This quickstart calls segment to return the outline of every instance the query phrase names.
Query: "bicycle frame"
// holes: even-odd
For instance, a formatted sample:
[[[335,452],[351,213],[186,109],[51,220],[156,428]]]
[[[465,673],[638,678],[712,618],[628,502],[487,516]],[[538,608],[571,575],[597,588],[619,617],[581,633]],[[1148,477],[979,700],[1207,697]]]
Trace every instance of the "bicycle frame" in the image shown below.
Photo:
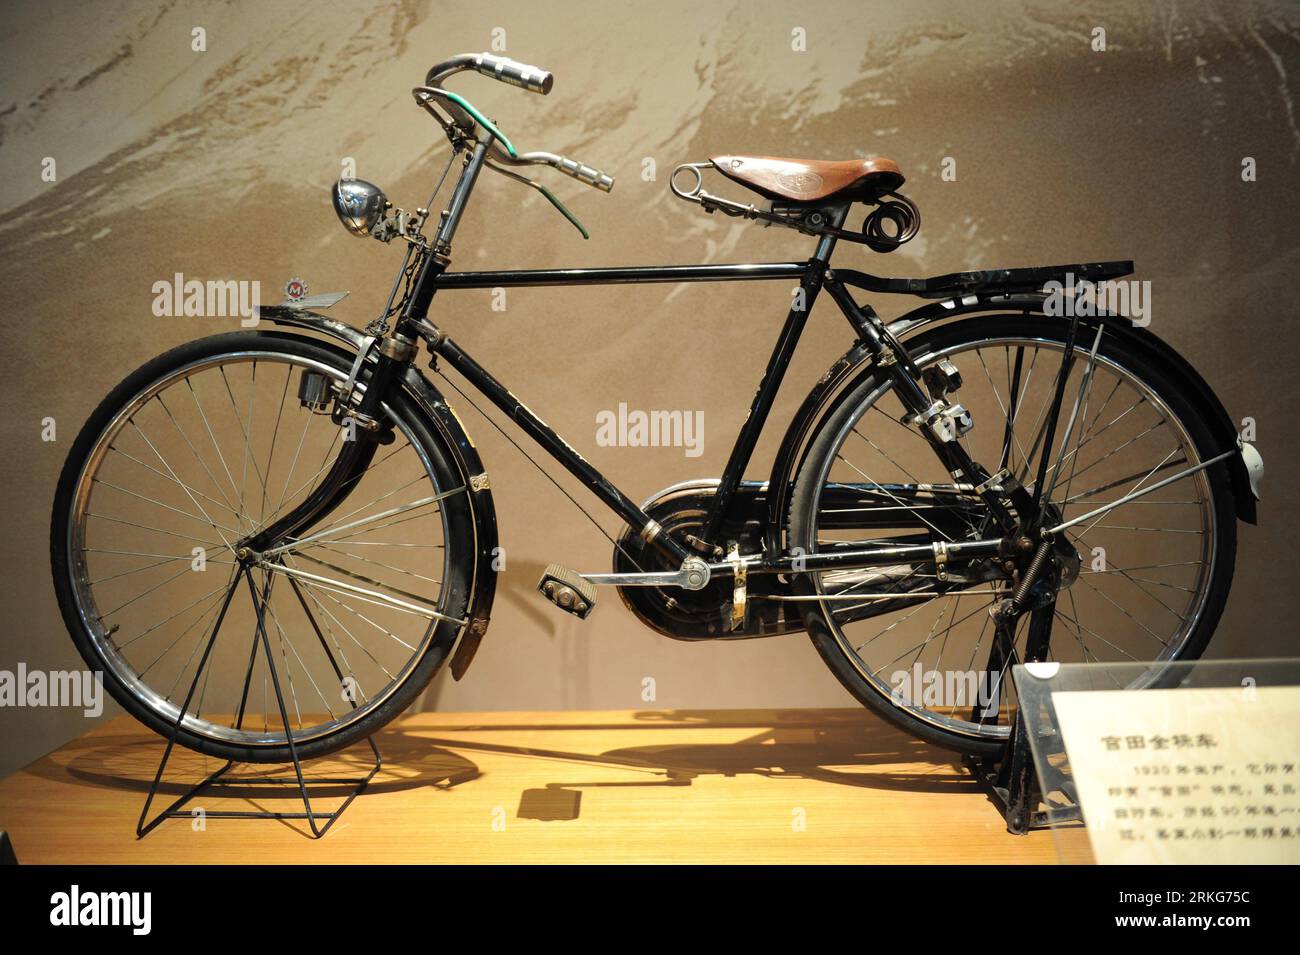
[[[383,322],[381,345],[356,414],[363,421],[372,421],[383,395],[414,357],[416,339],[424,339],[434,356],[442,358],[645,540],[679,565],[709,557],[708,571],[731,574],[743,566],[747,572],[780,573],[863,568],[902,561],[1014,556],[1034,546],[1023,534],[1046,514],[1023,488],[1004,488],[954,440],[943,438],[922,423],[947,403],[929,393],[911,356],[870,306],[858,304],[846,287],[936,297],[973,290],[1010,292],[1035,287],[1069,269],[1080,277],[1106,278],[1131,272],[1130,262],[962,273],[928,279],[884,279],[847,269],[838,276],[829,263],[837,242],[835,234],[820,234],[814,254],[805,262],[786,262],[449,272],[451,244],[492,142],[490,133],[473,144],[450,198],[431,244],[420,237],[416,249],[415,280],[391,334]],[[427,317],[434,296],[440,290],[659,283],[797,280],[799,292],[790,308],[698,535],[686,544],[662,533],[662,527]],[[779,540],[779,514],[770,514],[761,554],[729,555],[718,535],[725,523],[815,301],[824,287],[857,334],[859,348],[889,377],[901,402],[957,486],[981,498],[1000,536],[953,543],[854,548],[795,555],[784,553]],[[314,507],[289,514],[274,527],[251,541],[252,550],[261,550],[274,537],[292,534],[329,511],[345,496],[352,480],[347,467],[339,467]],[[830,230],[841,231],[852,202],[826,205]],[[356,371],[367,356],[372,337],[361,350]],[[1059,401],[1049,414],[1051,428],[1060,409]]]
[[[818,294],[825,287],[855,330],[890,367],[906,406],[918,414],[933,402],[917,383],[918,373],[872,310],[860,308],[828,265],[837,241],[833,234],[819,237],[814,254],[805,262],[460,272],[447,272],[451,242],[489,147],[480,141],[466,162],[443,216],[433,248],[440,251],[427,254],[395,333],[426,338],[434,354],[441,357],[567,470],[585,484],[600,501],[648,541],[679,563],[694,555],[682,543],[660,533],[661,527],[638,505],[576,451],[443,331],[426,320],[430,304],[437,291],[456,289],[734,281],[797,280],[800,292],[789,310],[746,418],[734,444],[696,545],[701,552],[719,559],[725,551],[716,537],[726,519]],[[989,478],[959,447],[932,443],[953,477],[975,486]],[[896,547],[887,555],[879,549],[857,555],[827,554],[799,558],[805,570],[847,566],[859,555],[873,565],[905,556]],[[769,551],[751,568],[759,573],[791,570],[793,560]],[[996,554],[1003,542],[1000,538],[963,545],[975,556]],[[1015,523],[991,491],[984,498],[1008,530]],[[846,202],[830,209],[832,227],[842,228],[851,204]],[[900,549],[917,557],[934,556],[930,546]]]
[[[507,287],[584,286],[619,284],[782,280],[796,280],[804,296],[790,308],[754,398],[749,415],[734,442],[719,487],[713,500],[701,539],[711,543],[742,480],[820,288],[835,239],[822,239],[808,263],[790,262],[727,265],[663,266],[553,270],[512,270],[439,274],[434,283],[436,290]],[[604,504],[648,538],[657,534],[659,528],[642,510],[575,451],[450,338],[443,338],[433,349],[555,458],[558,462],[587,485]],[[680,560],[688,556],[684,548],[678,553],[667,540],[668,548]]]

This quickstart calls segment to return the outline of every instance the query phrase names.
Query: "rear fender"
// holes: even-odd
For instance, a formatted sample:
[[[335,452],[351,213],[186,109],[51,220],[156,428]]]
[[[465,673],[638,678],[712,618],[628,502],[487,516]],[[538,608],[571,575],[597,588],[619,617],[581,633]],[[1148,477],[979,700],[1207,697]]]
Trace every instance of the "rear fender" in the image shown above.
[[[807,449],[826,420],[836,397],[859,386],[875,369],[870,350],[861,341],[842,355],[816,384],[789,423],[773,464],[768,484],[774,491],[768,496],[769,520],[766,544],[769,551],[776,552],[782,548],[781,534],[788,521],[788,510],[794,482]],[[1218,444],[1215,454],[1240,446],[1239,434],[1223,405],[1203,378],[1181,355],[1147,329],[1134,327],[1130,321],[1116,315],[1101,318],[1108,330],[1138,350],[1145,350],[1155,361],[1164,362],[1189,393],[1209,423]],[[1042,315],[1046,293],[975,293],[925,304],[888,324],[892,334],[904,343],[921,329],[952,318],[981,314],[1011,317],[1034,314]],[[1257,521],[1256,492],[1243,453],[1228,459],[1237,518],[1252,525]]]

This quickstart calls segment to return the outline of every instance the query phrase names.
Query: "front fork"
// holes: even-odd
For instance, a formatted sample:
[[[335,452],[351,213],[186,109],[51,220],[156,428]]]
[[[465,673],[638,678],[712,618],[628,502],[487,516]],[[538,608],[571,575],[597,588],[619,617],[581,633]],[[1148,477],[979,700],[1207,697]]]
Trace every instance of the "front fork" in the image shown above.
[[[368,347],[358,355],[356,371],[340,400],[338,412],[344,437],[343,446],[328,472],[308,496],[288,513],[259,532],[236,543],[236,553],[241,561],[254,562],[265,551],[297,536],[332,513],[353,490],[371,464],[378,447],[389,436],[382,409],[383,396],[415,353],[414,344],[391,334],[379,342],[376,361],[358,403],[351,405],[349,390],[358,390],[353,379],[359,379],[365,369]]]
[[[241,560],[254,561],[263,551],[297,535],[332,512],[349,495],[369,466],[386,433],[382,412],[382,399],[417,353],[414,329],[423,321],[435,291],[435,280],[449,262],[450,244],[492,142],[490,136],[478,144],[465,159],[465,170],[457,183],[432,244],[422,244],[411,267],[417,279],[394,331],[387,331],[387,316],[406,266],[395,281],[384,316],[371,325],[376,338],[367,338],[342,394],[341,409],[346,418],[345,444],[327,475],[307,499],[275,523],[238,544],[237,551]],[[376,358],[359,402],[352,406],[351,399],[366,368],[371,346],[376,348]]]

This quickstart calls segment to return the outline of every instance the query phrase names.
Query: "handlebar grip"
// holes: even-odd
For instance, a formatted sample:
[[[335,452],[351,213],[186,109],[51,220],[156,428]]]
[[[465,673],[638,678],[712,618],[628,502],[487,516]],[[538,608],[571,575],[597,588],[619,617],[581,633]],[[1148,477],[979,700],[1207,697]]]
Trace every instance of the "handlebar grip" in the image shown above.
[[[553,84],[553,75],[548,71],[485,52],[474,57],[472,67],[482,74],[512,85],[543,95],[549,94]]]
[[[555,166],[560,171],[588,185],[606,192],[611,192],[614,182],[614,178],[580,162],[561,156]]]

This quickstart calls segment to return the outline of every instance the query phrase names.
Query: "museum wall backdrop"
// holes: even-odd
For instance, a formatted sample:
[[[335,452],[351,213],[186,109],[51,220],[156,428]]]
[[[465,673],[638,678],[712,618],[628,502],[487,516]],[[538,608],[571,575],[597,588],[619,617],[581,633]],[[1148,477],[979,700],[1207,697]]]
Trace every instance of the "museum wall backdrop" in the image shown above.
[[[618,177],[608,197],[559,176],[550,183],[591,230],[586,243],[535,194],[495,178],[482,180],[456,242],[456,267],[547,267],[803,259],[813,240],[703,213],[668,194],[668,174],[676,164],[733,152],[834,159],[885,154],[900,164],[924,219],[920,237],[889,257],[842,245],[835,262],[886,275],[929,275],[970,268],[1132,258],[1151,287],[1151,328],[1194,363],[1239,422],[1251,417],[1268,468],[1259,527],[1242,527],[1236,582],[1210,656],[1295,655],[1295,560],[1289,553],[1297,496],[1295,276],[1300,263],[1295,184],[1300,168],[1300,124],[1294,104],[1300,60],[1300,5],[1282,2],[1027,2],[637,3],[123,3],[7,3],[0,48],[0,263],[4,333],[0,668],[81,669],[55,604],[48,564],[48,528],[55,478],[77,430],[110,387],[163,348],[236,326],[236,319],[155,317],[153,283],[173,276],[260,281],[269,302],[295,277],[313,293],[352,290],[329,314],[361,326],[380,311],[398,261],[394,249],[345,235],[328,204],[345,159],[407,209],[425,201],[448,153],[438,129],[412,105],[409,91],[437,59],[490,48],[555,72],[555,91],[545,99],[470,76],[458,82],[523,145],[583,158]],[[675,481],[719,474],[788,306],[789,288],[763,283],[510,291],[502,304],[487,291],[444,294],[433,317],[579,450],[638,500]],[[506,557],[491,630],[465,682],[442,673],[418,705],[451,711],[854,706],[803,636],[698,645],[679,644],[644,629],[610,592],[587,622],[561,614],[533,590],[546,563],[600,571],[609,563],[610,544],[485,420],[458,405],[492,476]],[[750,476],[760,478],[796,402],[852,340],[847,324],[827,302],[816,308]],[[684,447],[601,447],[596,415],[620,407],[705,412],[700,453]],[[0,710],[3,774],[88,729],[78,710]],[[553,471],[612,534],[620,529],[572,480]],[[872,297],[886,316],[913,304]],[[206,50],[191,48],[194,28],[204,29]]]

